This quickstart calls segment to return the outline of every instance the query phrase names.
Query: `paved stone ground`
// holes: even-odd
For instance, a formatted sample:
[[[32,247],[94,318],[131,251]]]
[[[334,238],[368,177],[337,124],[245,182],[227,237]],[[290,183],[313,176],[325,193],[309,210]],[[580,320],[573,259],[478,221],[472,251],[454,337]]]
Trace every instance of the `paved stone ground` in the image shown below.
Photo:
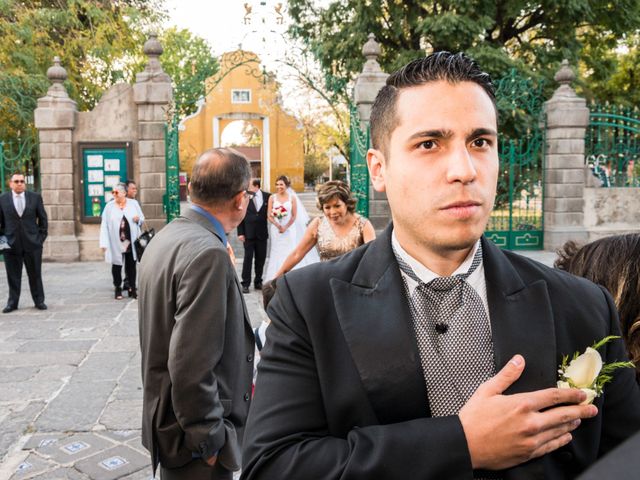
[[[33,306],[24,272],[20,309],[10,314],[0,314],[0,479],[117,479],[140,480],[152,478],[147,451],[140,445],[140,424],[142,400],[136,300],[114,300],[109,265],[102,262],[65,264],[47,263],[42,266],[48,311],[38,311]],[[245,296],[253,325],[258,325],[265,317],[259,293],[253,291]],[[5,275],[3,270],[0,274],[0,306],[4,305],[8,292]],[[549,264],[556,255],[548,252],[535,252],[527,255]]]
[[[152,478],[148,454],[139,441],[142,400],[136,300],[126,299],[118,301],[113,299],[110,266],[102,262],[68,264],[46,263],[42,267],[48,311],[35,310],[24,271],[20,309],[9,314],[0,314],[0,479],[118,479],[139,480]],[[245,296],[252,321],[257,326],[264,317],[260,293],[253,291]],[[8,293],[3,264],[0,268],[0,306],[4,306]]]

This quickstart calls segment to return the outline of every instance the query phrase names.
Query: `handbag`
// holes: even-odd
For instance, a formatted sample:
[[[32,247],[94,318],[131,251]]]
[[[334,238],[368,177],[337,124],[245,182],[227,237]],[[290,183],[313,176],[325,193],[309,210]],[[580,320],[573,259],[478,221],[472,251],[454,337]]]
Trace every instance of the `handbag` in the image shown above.
[[[155,232],[154,228],[150,228],[141,233],[138,238],[134,242],[134,246],[136,250],[137,260],[140,261],[146,248],[151,240],[155,236]]]

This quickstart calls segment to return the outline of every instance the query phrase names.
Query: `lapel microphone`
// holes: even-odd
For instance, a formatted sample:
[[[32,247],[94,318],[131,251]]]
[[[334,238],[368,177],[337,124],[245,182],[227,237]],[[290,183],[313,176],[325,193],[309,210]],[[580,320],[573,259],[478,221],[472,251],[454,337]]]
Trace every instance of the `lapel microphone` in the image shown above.
[[[436,323],[435,324],[435,329],[438,334],[443,334],[447,332],[448,330],[448,326],[446,323],[438,322]]]

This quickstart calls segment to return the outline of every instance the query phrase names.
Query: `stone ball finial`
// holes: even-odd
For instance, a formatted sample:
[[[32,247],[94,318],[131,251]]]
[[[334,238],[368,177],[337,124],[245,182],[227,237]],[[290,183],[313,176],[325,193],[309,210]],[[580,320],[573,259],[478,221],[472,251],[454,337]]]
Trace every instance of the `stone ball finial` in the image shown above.
[[[554,80],[562,85],[569,85],[576,77],[574,73],[570,67],[567,59],[563,59],[562,63],[560,68],[554,77]]]
[[[156,57],[160,56],[163,52],[163,48],[160,42],[159,42],[157,33],[154,32],[149,34],[149,38],[147,40],[144,45],[143,50],[146,55],[150,57]]]
[[[59,56],[55,56],[53,60],[53,64],[47,71],[47,76],[49,80],[53,83],[62,83],[66,80],[68,76],[66,70],[61,65],[61,61]]]
[[[380,44],[375,40],[375,36],[372,32],[368,36],[368,41],[364,45],[362,49],[363,54],[367,60],[376,60],[380,55],[381,51]]]

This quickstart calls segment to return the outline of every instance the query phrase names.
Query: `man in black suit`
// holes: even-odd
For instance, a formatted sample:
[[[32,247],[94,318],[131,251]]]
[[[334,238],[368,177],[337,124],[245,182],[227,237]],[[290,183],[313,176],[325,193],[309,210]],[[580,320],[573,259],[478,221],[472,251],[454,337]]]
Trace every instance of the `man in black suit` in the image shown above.
[[[267,309],[271,322],[258,371],[255,395],[247,424],[243,457],[243,478],[249,480],[283,478],[312,480],[355,479],[565,479],[572,478],[640,428],[640,393],[632,369],[620,369],[593,405],[580,405],[587,397],[578,389],[556,388],[560,360],[619,330],[617,315],[610,294],[592,283],[552,269],[514,253],[501,251],[482,235],[493,206],[499,169],[495,96],[489,76],[465,55],[439,52],[410,63],[390,77],[374,103],[371,116],[372,147],[366,156],[374,189],[386,192],[394,221],[379,238],[340,258],[288,273],[278,280],[276,294]],[[606,363],[627,358],[620,339],[600,349]]]
[[[11,191],[0,195],[0,233],[4,234],[7,238],[10,249],[4,251],[4,257],[9,289],[9,299],[2,313],[8,313],[18,308],[21,288],[22,269],[23,263],[27,271],[32,298],[37,309],[46,310],[45,298],[41,274],[42,254],[42,248],[47,235],[47,215],[43,205],[42,197],[38,193],[26,191],[25,178],[22,174],[16,173],[11,176],[10,183]]]
[[[262,287],[262,277],[267,251],[268,232],[267,211],[268,199],[271,194],[260,189],[261,184],[259,179],[253,179],[250,188],[255,194],[247,209],[247,213],[244,219],[237,228],[238,238],[243,242],[244,248],[244,256],[242,274],[242,281],[243,293],[249,293],[249,288],[251,284],[251,278],[252,262],[255,254],[255,272],[254,287],[259,291]]]

